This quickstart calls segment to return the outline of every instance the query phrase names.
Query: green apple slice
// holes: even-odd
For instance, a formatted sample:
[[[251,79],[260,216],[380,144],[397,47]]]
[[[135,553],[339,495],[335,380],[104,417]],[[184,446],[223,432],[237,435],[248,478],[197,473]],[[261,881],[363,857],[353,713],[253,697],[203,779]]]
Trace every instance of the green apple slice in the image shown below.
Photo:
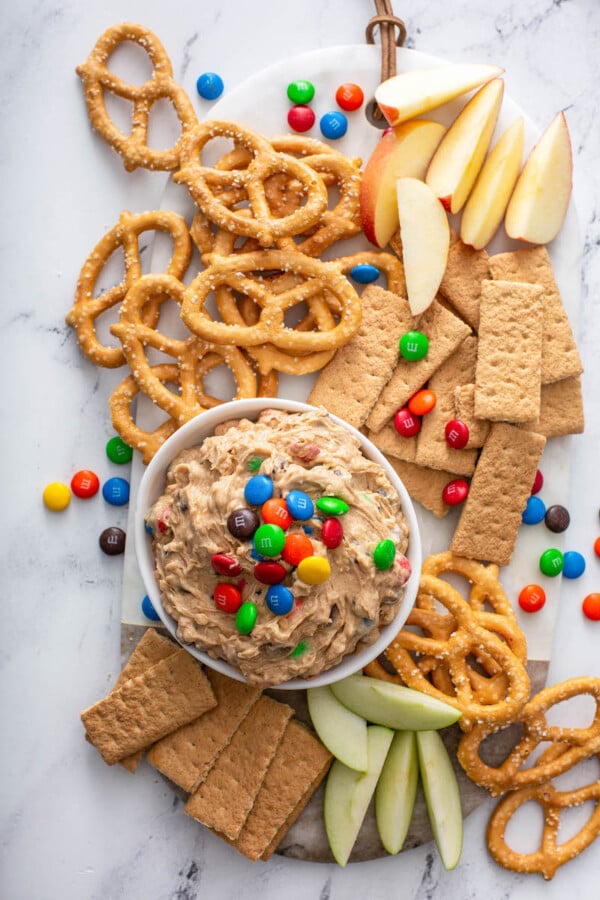
[[[435,841],[444,866],[448,871],[457,865],[461,855],[463,836],[463,821],[458,783],[449,755],[439,734],[435,731],[420,731],[416,736],[419,766],[427,808]]]
[[[416,690],[367,676],[353,675],[332,685],[331,689],[336,698],[353,712],[371,722],[398,730],[411,730],[415,731],[437,729],[449,726],[458,720],[462,714],[456,708]]]
[[[307,689],[307,702],[312,723],[321,741],[333,755],[350,769],[366,772],[368,767],[367,738],[367,724],[365,719],[352,712],[336,699],[328,686]]]
[[[375,792],[375,811],[377,828],[383,845],[388,853],[397,854],[402,848],[412,817],[416,798],[419,772],[415,733],[411,731],[399,731],[395,734],[383,767]]]
[[[379,726],[368,726],[367,731],[368,759],[368,767],[366,772],[362,773],[349,768],[338,760],[334,761],[327,778],[324,799],[324,822],[330,848],[335,859],[343,868],[348,860],[372,797],[393,737],[393,730]]]

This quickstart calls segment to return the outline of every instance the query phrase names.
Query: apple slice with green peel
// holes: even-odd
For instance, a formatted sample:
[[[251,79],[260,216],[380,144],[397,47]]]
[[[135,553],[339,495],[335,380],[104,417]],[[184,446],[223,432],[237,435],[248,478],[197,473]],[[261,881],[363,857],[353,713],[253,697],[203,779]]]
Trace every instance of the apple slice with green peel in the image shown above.
[[[367,724],[365,719],[355,714],[337,700],[328,686],[307,689],[307,702],[312,723],[321,741],[334,756],[349,768],[362,772],[366,772],[368,765],[367,740]]]
[[[330,848],[335,859],[341,867],[345,866],[352,850],[372,797],[394,735],[393,730],[379,726],[368,726],[367,731],[368,759],[367,771],[362,773],[347,767],[339,760],[334,761],[327,778],[324,797],[324,824]]]
[[[462,242],[477,249],[483,249],[493,237],[501,223],[519,174],[524,144],[524,120],[519,116],[503,134],[492,149],[484,163],[463,211],[460,229],[460,235]]]
[[[419,691],[399,685],[363,675],[352,675],[331,685],[331,689],[338,700],[356,714],[371,722],[399,730],[426,730],[442,728],[452,724],[460,718],[461,712],[448,704]]]
[[[573,164],[570,137],[564,114],[560,112],[552,121],[532,150],[518,179],[508,205],[505,218],[505,228],[509,237],[538,244],[548,243],[558,234],[567,212],[572,189]]]
[[[432,158],[425,180],[447,210],[454,214],[460,211],[468,197],[482,165],[493,135],[502,102],[504,82],[497,78],[488,83],[475,94],[451,125]]]
[[[394,126],[435,108],[501,75],[504,70],[496,66],[473,64],[451,64],[443,66],[412,70],[399,74],[382,82],[375,91],[375,98],[383,114],[390,125]]]
[[[411,313],[415,316],[426,310],[434,300],[447,265],[450,237],[450,231],[447,216],[438,199],[432,191],[424,182],[414,178],[399,178],[396,185],[396,192],[403,261],[406,281],[406,289]]]
[[[430,161],[446,130],[444,126],[436,122],[424,120],[405,122],[383,135],[376,146],[364,169],[360,189],[360,208],[361,224],[365,235],[369,241],[379,248],[385,247],[398,227],[398,213],[395,188],[397,179],[405,176],[424,179]]]
[[[383,845],[388,853],[397,854],[402,848],[412,817],[416,798],[419,772],[415,733],[411,731],[396,731],[375,790],[375,812],[377,828]]]
[[[444,866],[448,871],[457,865],[461,855],[463,838],[463,820],[458,783],[450,758],[440,735],[435,731],[423,731],[417,733],[416,737],[419,767],[429,817],[435,841]]]

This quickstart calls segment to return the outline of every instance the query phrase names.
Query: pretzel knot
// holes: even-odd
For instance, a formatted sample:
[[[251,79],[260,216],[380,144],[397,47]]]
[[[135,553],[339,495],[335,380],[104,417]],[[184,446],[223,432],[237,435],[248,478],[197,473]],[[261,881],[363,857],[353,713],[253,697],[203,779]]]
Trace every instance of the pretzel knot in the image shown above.
[[[194,333],[205,340],[222,344],[234,344],[251,347],[267,342],[279,348],[297,353],[307,353],[335,349],[354,335],[360,326],[361,312],[359,297],[342,273],[340,267],[332,262],[327,263],[290,250],[264,250],[251,253],[234,254],[225,258],[213,253],[204,257],[208,267],[199,274],[185,291],[182,306],[182,319]],[[214,321],[204,307],[210,295],[223,285],[255,302],[260,309],[258,321],[254,325],[230,324]],[[339,309],[339,321],[329,330],[304,332],[287,327],[284,316],[292,308],[314,297],[324,297],[330,308]],[[300,282],[278,293],[271,289],[263,274],[286,273],[302,276]]]
[[[525,705],[515,721],[522,726],[523,735],[510,751],[502,763],[496,766],[487,764],[481,759],[480,750],[485,739],[499,729],[492,724],[484,723],[475,725],[473,729],[462,737],[458,749],[458,759],[469,778],[481,786],[487,788],[492,795],[498,796],[512,789],[536,785],[562,774],[578,762],[600,751],[600,678],[581,677],[543,689]],[[546,718],[547,711],[556,704],[580,695],[591,695],[595,702],[595,712],[591,724],[585,728],[566,728],[549,725]],[[530,756],[541,742],[553,742],[533,765],[527,765]]]
[[[192,244],[185,220],[173,212],[159,211],[147,212],[135,215],[124,210],[115,226],[101,238],[82,267],[78,281],[74,303],[66,318],[67,323],[75,329],[82,350],[88,359],[98,365],[111,368],[119,367],[126,361],[121,347],[102,345],[96,334],[96,320],[104,313],[122,301],[128,291],[142,275],[139,241],[140,235],[147,231],[161,231],[169,234],[173,242],[173,252],[166,272],[177,279],[183,277],[191,258]],[[98,296],[94,296],[95,289],[107,261],[119,247],[123,249],[125,274],[121,282]],[[151,327],[157,323],[160,305],[155,301],[144,307],[143,322]]]
[[[93,127],[123,158],[125,167],[129,172],[138,167],[170,171],[178,167],[180,150],[184,134],[197,123],[197,117],[190,101],[182,87],[173,78],[172,66],[163,46],[153,33],[139,25],[132,23],[123,23],[110,28],[99,38],[86,61],[76,69],[83,82],[87,108]],[[106,65],[109,57],[118,46],[125,41],[135,42],[146,51],[153,65],[152,77],[139,86],[127,83],[108,69]],[[170,99],[181,126],[181,135],[170,149],[158,150],[148,146],[148,132],[150,112],[154,103],[162,99]],[[104,94],[105,90],[133,103],[132,124],[131,134],[125,134],[114,124],[106,108]]]
[[[198,125],[182,139],[180,170],[172,176],[176,182],[185,184],[198,207],[210,220],[221,228],[239,235],[256,238],[263,247],[272,246],[278,238],[302,233],[312,226],[318,224],[329,203],[327,189],[319,175],[302,161],[284,153],[277,153],[267,139],[240,125],[225,121],[209,120]],[[270,207],[266,194],[265,181],[278,172],[296,180],[302,188],[305,203],[284,216],[277,216]],[[243,168],[219,168],[202,164],[202,151],[213,138],[229,138],[250,153],[250,161],[246,163],[244,158]],[[247,200],[252,214],[248,215],[242,210],[231,208],[231,204]],[[221,196],[224,191],[233,191],[234,194]]]
[[[512,791],[500,800],[489,821],[487,831],[488,847],[495,860],[501,865],[514,871],[527,873],[538,872],[547,880],[552,879],[557,869],[575,857],[593,842],[600,833],[600,780],[573,791],[559,791],[549,782]],[[505,841],[505,832],[511,818],[521,806],[530,801],[538,803],[542,810],[544,819],[542,840],[539,849],[531,853],[518,853],[512,850]],[[590,816],[578,833],[560,844],[557,839],[562,811],[581,805],[588,801],[595,801],[595,806]]]

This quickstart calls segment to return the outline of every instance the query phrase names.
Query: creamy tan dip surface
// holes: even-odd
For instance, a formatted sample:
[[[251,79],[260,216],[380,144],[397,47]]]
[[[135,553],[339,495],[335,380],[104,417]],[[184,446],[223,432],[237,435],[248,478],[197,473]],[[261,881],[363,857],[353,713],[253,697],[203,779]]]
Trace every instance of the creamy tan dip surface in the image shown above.
[[[321,410],[297,413],[268,409],[256,421],[242,420],[226,424],[199,446],[179,454],[168,469],[165,492],[147,513],[146,521],[152,529],[157,578],[165,611],[176,620],[179,639],[235,666],[248,681],[265,686],[278,684],[296,677],[309,678],[339,663],[345,655],[353,652],[361,642],[372,643],[397,612],[411,568],[404,555],[409,537],[399,497],[380,466],[363,455],[358,441]],[[305,521],[294,520],[285,533],[307,533],[313,544],[313,555],[327,558],[332,572],[322,584],[310,585],[299,579],[297,568],[274,556],[288,571],[283,584],[291,590],[295,604],[288,615],[276,615],[266,606],[267,585],[253,577],[257,560],[252,538],[240,539],[228,531],[227,518],[233,510],[251,507],[262,522],[260,506],[249,507],[243,491],[260,460],[259,474],[271,477],[274,497],[286,497],[291,490],[302,490],[315,502],[323,496],[337,497],[348,503],[348,512],[338,517],[343,527],[343,540],[332,550],[321,541],[321,528],[327,515],[315,507],[313,518]],[[235,614],[218,609],[212,597],[216,586],[225,583],[239,588],[243,601],[256,604],[256,622],[250,634],[239,633]],[[374,549],[382,540],[392,540],[397,550],[391,568],[380,571],[373,561]],[[215,554],[226,554],[238,561],[242,572],[232,577],[216,574],[211,561]]]

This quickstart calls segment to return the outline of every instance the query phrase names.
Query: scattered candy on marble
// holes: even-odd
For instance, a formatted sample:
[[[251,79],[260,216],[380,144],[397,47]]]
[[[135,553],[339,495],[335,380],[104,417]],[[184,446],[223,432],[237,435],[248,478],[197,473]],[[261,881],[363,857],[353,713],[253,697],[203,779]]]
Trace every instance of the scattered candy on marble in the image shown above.
[[[348,504],[340,498],[332,496],[323,496],[316,501],[316,505],[319,510],[325,513],[329,516],[339,516],[344,515],[348,512],[349,508]]]
[[[564,558],[562,552],[555,548],[549,548],[541,554],[539,562],[540,571],[544,574],[550,577],[554,577],[558,575],[562,572],[564,564]]]
[[[348,82],[340,85],[336,90],[335,97],[337,104],[345,111],[354,111],[360,107],[364,101],[364,93],[360,86],[354,83]]]
[[[257,608],[255,604],[250,601],[246,601],[241,604],[236,614],[236,626],[239,633],[244,634],[249,634],[253,629],[256,623],[257,615]]]
[[[320,120],[320,129],[322,134],[326,139],[335,140],[342,138],[346,133],[348,125],[348,121],[346,117],[343,113],[336,111],[332,111],[323,115]]]
[[[105,482],[102,488],[102,493],[105,501],[114,506],[122,506],[128,503],[130,494],[130,486],[128,481],[119,477],[112,477]]]
[[[303,533],[295,532],[286,536],[282,554],[283,559],[289,564],[297,567],[302,560],[312,555],[314,550],[312,542],[308,536]]]
[[[413,415],[422,416],[432,411],[436,405],[437,399],[435,392],[428,389],[421,389],[414,394],[409,400],[407,405],[409,410]]]
[[[380,274],[380,270],[376,266],[365,263],[361,263],[349,270],[350,277],[359,284],[368,284],[376,281]]]
[[[288,124],[291,129],[299,133],[303,133],[309,130],[314,125],[315,119],[315,112],[308,106],[302,105],[298,105],[293,107],[288,111],[287,120]]]
[[[217,73],[211,72],[204,72],[197,78],[196,86],[198,93],[203,99],[210,100],[214,100],[222,95],[224,88],[224,83],[222,79]]]
[[[266,523],[259,526],[254,535],[254,546],[262,556],[273,557],[279,555],[282,551],[286,541],[286,537],[283,530],[280,526],[273,524]]]
[[[80,470],[73,475],[71,482],[71,490],[76,496],[82,499],[88,499],[94,496],[99,491],[100,483],[98,476],[92,470]]]
[[[43,501],[46,507],[52,511],[62,511],[69,505],[71,497],[71,492],[69,488],[66,484],[59,482],[52,482],[45,486],[43,493]]]
[[[211,561],[212,566],[215,572],[220,575],[233,577],[239,575],[242,571],[240,562],[235,557],[225,553],[217,553],[212,556]]]
[[[536,473],[534,481],[531,492],[533,494],[537,494],[541,490],[543,486],[544,480],[542,472],[538,469]]]
[[[253,510],[243,507],[232,511],[227,518],[227,527],[230,533],[235,537],[244,540],[251,538],[259,526],[259,518]]]
[[[250,478],[246,484],[244,490],[244,496],[247,503],[253,506],[260,506],[272,497],[274,489],[272,479],[268,476],[259,474]]]
[[[238,588],[232,584],[226,583],[220,583],[215,586],[213,593],[213,599],[216,606],[224,612],[232,614],[237,613],[242,604],[242,597]]]
[[[578,578],[584,573],[586,566],[585,558],[578,551],[568,551],[564,553],[563,576],[569,579],[574,579]]]
[[[276,584],[269,587],[266,593],[266,604],[270,611],[277,615],[286,615],[292,610],[294,603],[294,598],[291,590],[282,584]]]
[[[113,556],[122,554],[125,550],[126,534],[122,529],[116,526],[110,526],[102,531],[99,538],[99,545],[103,552],[107,555]]]
[[[455,479],[446,484],[442,492],[442,499],[445,504],[449,506],[459,505],[465,500],[469,492],[469,483],[462,479]]]
[[[446,423],[445,430],[445,439],[447,444],[452,448],[458,450],[463,449],[468,443],[470,434],[468,426],[465,422],[459,419],[452,419]]]
[[[117,464],[125,464],[130,462],[133,456],[133,449],[123,441],[120,436],[114,436],[106,443],[105,451],[108,458],[113,462]]]
[[[317,556],[307,556],[298,563],[297,573],[300,580],[309,585],[318,585],[326,581],[331,576],[331,567],[329,562],[325,557]]]
[[[152,621],[160,622],[160,617],[157,613],[148,595],[145,595],[142,600],[141,605],[142,612],[145,617]]]
[[[536,584],[529,584],[524,587],[519,594],[518,601],[522,610],[528,613],[538,612],[545,604],[546,600],[546,594],[542,587]]]
[[[553,505],[548,508],[545,515],[545,524],[548,529],[555,533],[562,533],[567,529],[570,523],[570,517],[569,513],[565,507],[561,505]]]
[[[300,521],[308,521],[314,514],[314,503],[308,494],[299,490],[291,490],[285,499],[288,510],[294,518]]]
[[[396,547],[393,541],[389,539],[385,539],[378,543],[373,553],[373,560],[376,568],[382,571],[388,570],[393,565],[396,555]]]
[[[594,592],[587,595],[582,602],[582,609],[585,616],[589,619],[595,621],[600,621],[600,593]]]
[[[429,341],[425,334],[416,330],[406,332],[402,335],[399,341],[399,350],[401,355],[406,359],[410,361],[416,361],[422,359],[427,355],[429,347]]]
[[[314,96],[315,92],[315,87],[311,82],[305,79],[298,79],[289,83],[287,89],[287,98],[294,104],[305,104],[310,103]]]
[[[338,547],[342,541],[344,533],[342,523],[336,518],[332,517],[327,519],[322,523],[321,538],[327,549],[334,549]]]
[[[261,508],[261,515],[264,522],[271,524],[278,524],[284,531],[293,523],[293,518],[289,511],[286,501],[282,498],[272,498],[264,502]]]
[[[533,495],[528,498],[525,509],[522,514],[522,523],[529,525],[534,525],[543,521],[546,514],[546,508],[544,502],[538,497]]]

